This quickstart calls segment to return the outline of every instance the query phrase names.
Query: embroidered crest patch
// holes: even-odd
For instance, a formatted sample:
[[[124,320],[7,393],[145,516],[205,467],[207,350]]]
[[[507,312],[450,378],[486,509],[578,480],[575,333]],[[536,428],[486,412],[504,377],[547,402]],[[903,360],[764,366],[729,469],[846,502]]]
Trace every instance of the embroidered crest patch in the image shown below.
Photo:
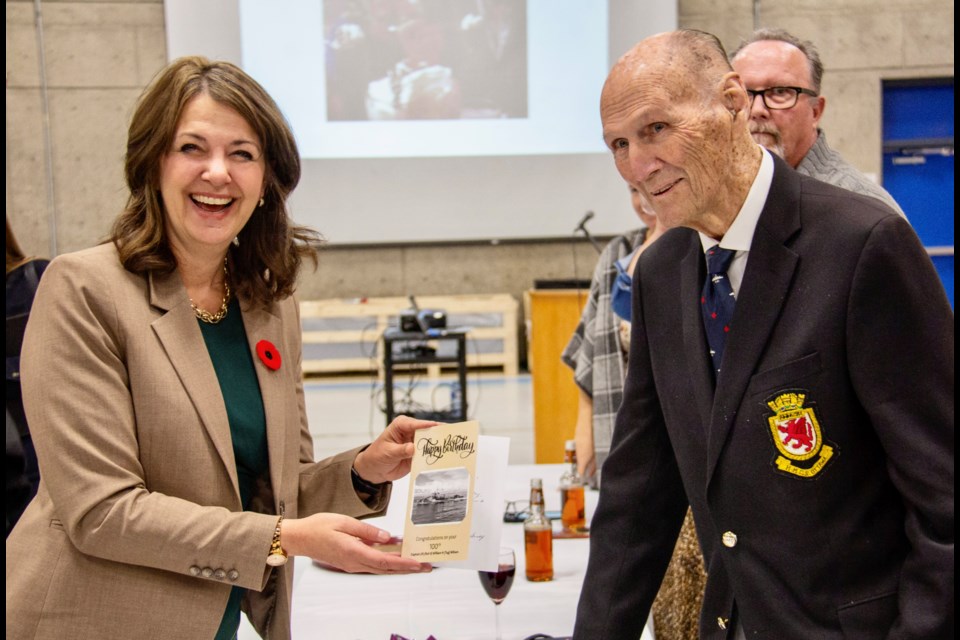
[[[804,406],[806,392],[795,390],[781,393],[768,399],[766,404],[774,413],[767,419],[779,455],[775,458],[775,466],[782,472],[809,479],[818,475],[835,455],[834,447],[824,442],[821,427],[813,406]]]

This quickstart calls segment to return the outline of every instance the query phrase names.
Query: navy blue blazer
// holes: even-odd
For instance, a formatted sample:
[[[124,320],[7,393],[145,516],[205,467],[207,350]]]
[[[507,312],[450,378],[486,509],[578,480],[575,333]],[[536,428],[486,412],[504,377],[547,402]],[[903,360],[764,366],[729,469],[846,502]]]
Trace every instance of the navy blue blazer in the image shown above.
[[[755,231],[716,390],[698,305],[706,265],[697,233],[689,229],[671,229],[643,254],[634,275],[632,340],[626,386],[592,529],[590,559],[577,615],[575,639],[637,639],[667,566],[689,500],[707,565],[708,579],[700,623],[702,638],[729,638],[736,614],[748,638],[952,638],[954,625],[954,316],[931,262],[909,223],[880,202],[804,177],[776,158],[772,187]]]

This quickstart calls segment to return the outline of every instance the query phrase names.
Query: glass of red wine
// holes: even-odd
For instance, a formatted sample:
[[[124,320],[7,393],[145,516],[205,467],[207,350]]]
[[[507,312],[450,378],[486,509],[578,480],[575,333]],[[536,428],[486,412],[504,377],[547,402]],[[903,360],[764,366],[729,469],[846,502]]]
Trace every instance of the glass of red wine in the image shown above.
[[[512,548],[499,548],[498,571],[478,571],[482,586],[495,605],[496,640],[502,640],[499,617],[499,606],[508,594],[513,582],[516,570],[515,555]]]

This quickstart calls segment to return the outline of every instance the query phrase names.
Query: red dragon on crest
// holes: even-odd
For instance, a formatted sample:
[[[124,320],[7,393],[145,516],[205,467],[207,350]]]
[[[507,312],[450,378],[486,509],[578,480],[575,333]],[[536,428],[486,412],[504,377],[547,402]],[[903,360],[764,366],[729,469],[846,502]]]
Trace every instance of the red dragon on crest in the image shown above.
[[[814,437],[812,428],[805,415],[789,420],[784,424],[778,425],[778,430],[785,435],[782,440],[784,446],[791,446],[791,441],[795,441],[794,447],[803,447],[805,451],[810,451],[814,444]]]

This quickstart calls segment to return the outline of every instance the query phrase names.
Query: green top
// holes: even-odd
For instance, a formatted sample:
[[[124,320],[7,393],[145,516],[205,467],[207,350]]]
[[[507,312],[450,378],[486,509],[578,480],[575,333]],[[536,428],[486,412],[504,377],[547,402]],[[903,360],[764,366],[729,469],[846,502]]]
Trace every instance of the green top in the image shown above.
[[[268,464],[265,414],[254,362],[249,348],[238,301],[235,297],[230,303],[227,315],[217,324],[198,322],[219,382],[227,413],[232,439],[242,506],[247,510],[257,479],[268,471]],[[240,621],[241,605],[244,589],[233,587],[215,640],[230,640],[236,637]]]

